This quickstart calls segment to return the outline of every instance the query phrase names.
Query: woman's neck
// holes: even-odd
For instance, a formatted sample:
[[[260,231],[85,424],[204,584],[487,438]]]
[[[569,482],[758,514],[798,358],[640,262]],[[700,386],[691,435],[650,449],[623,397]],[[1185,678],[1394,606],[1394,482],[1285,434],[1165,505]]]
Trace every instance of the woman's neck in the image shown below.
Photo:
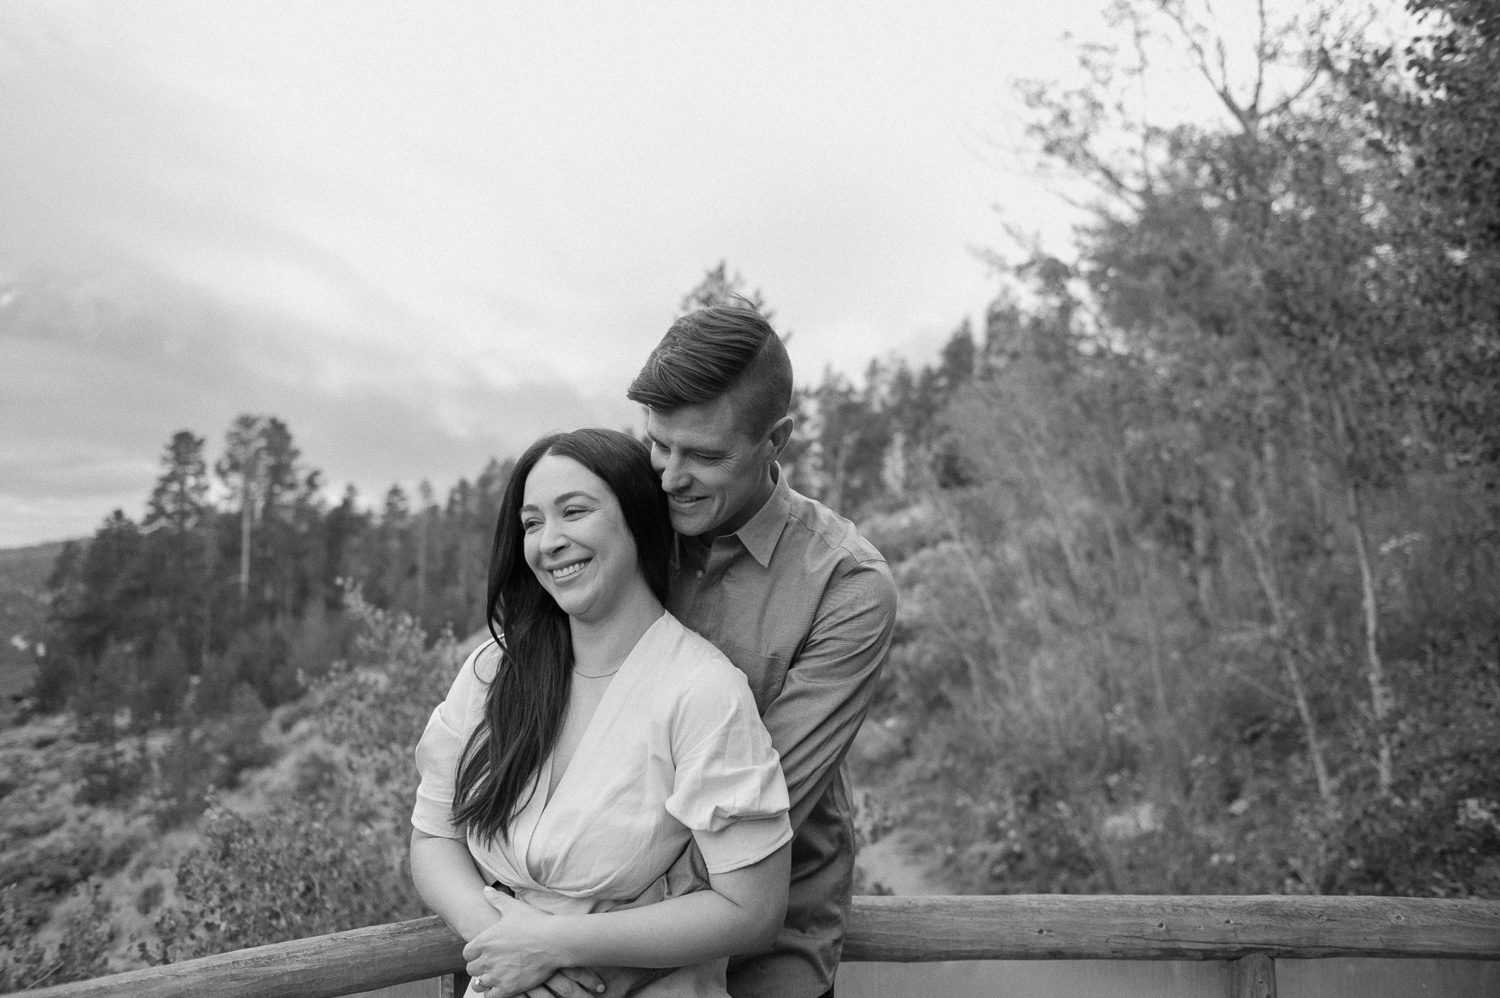
[[[619,604],[610,615],[602,619],[586,621],[570,616],[570,624],[575,670],[585,675],[596,676],[612,673],[619,667],[644,634],[663,614],[665,608],[643,584],[639,592],[633,593]]]

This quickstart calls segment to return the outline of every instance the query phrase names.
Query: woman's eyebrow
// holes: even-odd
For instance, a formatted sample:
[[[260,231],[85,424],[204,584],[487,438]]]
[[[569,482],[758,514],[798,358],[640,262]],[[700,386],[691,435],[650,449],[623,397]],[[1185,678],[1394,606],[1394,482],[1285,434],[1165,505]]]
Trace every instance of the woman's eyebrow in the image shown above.
[[[598,501],[589,493],[582,490],[575,490],[557,496],[551,501],[553,505],[561,505],[573,499],[581,497],[593,501]],[[541,512],[540,507],[533,503],[528,503],[521,506],[518,512],[522,513],[531,512]]]

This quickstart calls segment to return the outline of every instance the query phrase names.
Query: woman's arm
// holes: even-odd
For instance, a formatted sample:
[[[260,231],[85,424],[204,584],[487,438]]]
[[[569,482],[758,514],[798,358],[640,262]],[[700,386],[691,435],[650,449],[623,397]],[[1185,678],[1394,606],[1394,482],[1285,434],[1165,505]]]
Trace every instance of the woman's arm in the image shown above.
[[[425,903],[467,942],[499,922],[502,917],[487,898],[495,894],[484,882],[473,862],[465,841],[433,835],[414,829],[411,840],[410,855],[413,881]],[[552,973],[543,982],[546,986],[541,994],[578,998],[604,990],[604,980],[585,968]],[[530,910],[524,903],[500,895],[515,904]]]
[[[709,877],[711,888],[637,908],[585,915],[548,915],[512,899],[491,897],[500,910],[500,924],[482,930],[463,950],[471,976],[482,976],[502,994],[525,990],[560,968],[594,966],[679,967],[770,947],[785,918],[790,870],[789,843],[756,864]]]
[[[435,836],[414,828],[411,838],[410,858],[413,883],[424,902],[467,942],[500,921],[500,915],[486,899],[484,881],[474,864],[465,840]]]

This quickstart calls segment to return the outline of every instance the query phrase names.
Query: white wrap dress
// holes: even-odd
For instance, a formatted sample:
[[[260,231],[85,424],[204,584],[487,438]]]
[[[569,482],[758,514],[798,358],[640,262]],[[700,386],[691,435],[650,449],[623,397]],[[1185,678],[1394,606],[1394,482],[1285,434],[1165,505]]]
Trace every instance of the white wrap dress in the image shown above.
[[[710,874],[731,871],[762,860],[791,840],[787,793],[779,762],[744,676],[712,644],[665,613],[643,635],[609,684],[550,800],[546,796],[553,760],[549,757],[534,780],[529,801],[512,822],[508,839],[467,836],[469,850],[486,881],[504,883],[520,899],[551,913],[591,913],[615,908],[642,895],[663,875],[691,839],[696,842]],[[415,828],[434,836],[465,839],[465,831],[450,822],[456,767],[471,732],[482,722],[485,698],[500,656],[492,641],[469,656],[444,701],[433,712],[415,753],[421,780],[411,821]],[[726,959],[670,972],[636,994],[723,996]]]

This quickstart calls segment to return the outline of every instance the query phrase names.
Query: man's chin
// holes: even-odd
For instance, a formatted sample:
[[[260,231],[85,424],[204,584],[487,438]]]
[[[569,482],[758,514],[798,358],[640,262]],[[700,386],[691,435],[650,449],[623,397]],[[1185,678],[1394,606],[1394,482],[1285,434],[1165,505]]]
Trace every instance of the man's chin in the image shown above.
[[[696,513],[681,513],[669,510],[669,516],[672,528],[678,534],[683,536],[696,537],[706,533],[712,525],[706,522],[706,518]]]
[[[680,517],[675,515],[670,518],[673,531],[682,536],[694,537],[699,535],[702,531],[701,525],[697,524],[691,517]]]

